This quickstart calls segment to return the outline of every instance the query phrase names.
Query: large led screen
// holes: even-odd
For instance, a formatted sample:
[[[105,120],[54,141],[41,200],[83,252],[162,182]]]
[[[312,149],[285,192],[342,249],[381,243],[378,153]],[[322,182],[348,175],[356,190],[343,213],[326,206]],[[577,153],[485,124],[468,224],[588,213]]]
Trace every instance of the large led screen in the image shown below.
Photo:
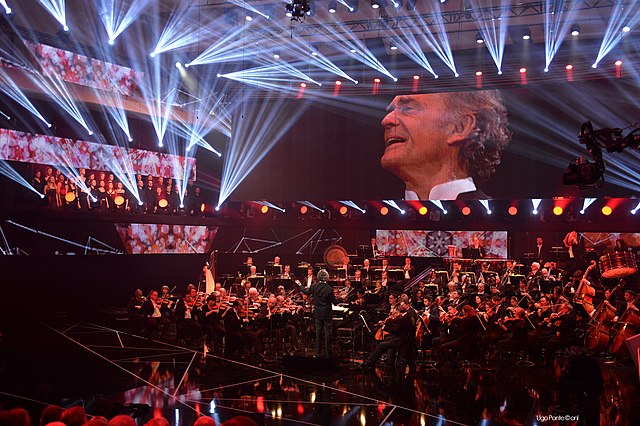
[[[484,250],[484,258],[506,259],[508,255],[507,238],[507,231],[439,231],[417,230],[376,230],[376,244],[380,252],[387,256],[436,257],[464,257],[463,248],[468,248],[474,238],[478,239],[481,246]]]
[[[116,224],[116,229],[125,247],[128,254],[198,254],[207,253],[217,232],[217,228],[204,226],[192,226],[161,224],[132,224]]]
[[[634,149],[611,153],[602,148],[605,167],[604,180],[596,179],[582,191],[577,184],[563,184],[563,174],[579,155],[593,163],[584,139],[578,140],[582,124],[590,119],[594,130],[621,128],[620,138],[628,136],[637,120],[637,101],[640,97],[640,89],[632,82],[619,79],[512,88],[498,91],[486,90],[389,96],[374,96],[292,99],[277,109],[291,120],[262,119],[259,111],[270,111],[268,101],[250,100],[265,103],[261,107],[251,106],[256,117],[245,116],[238,126],[250,126],[253,133],[277,135],[277,143],[271,138],[268,145],[262,140],[256,139],[256,147],[264,158],[251,162],[251,171],[230,196],[234,200],[356,199],[361,200],[400,199],[518,199],[572,196],[594,197],[609,196],[626,197],[635,194],[640,188],[637,164],[640,157]],[[225,166],[230,177],[248,168],[241,155],[233,156]],[[607,132],[598,132],[592,142],[604,145],[610,142]],[[572,178],[582,179],[588,170],[574,164]],[[228,149],[234,152],[233,140]],[[227,183],[223,175],[223,189]]]

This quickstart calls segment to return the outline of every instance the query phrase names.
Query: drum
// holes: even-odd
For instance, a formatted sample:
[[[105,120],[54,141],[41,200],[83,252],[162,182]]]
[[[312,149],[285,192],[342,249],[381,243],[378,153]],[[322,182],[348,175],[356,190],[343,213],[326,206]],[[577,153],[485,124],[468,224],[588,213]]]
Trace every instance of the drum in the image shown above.
[[[115,205],[119,207],[123,205],[125,201],[125,198],[121,195],[117,195],[114,199],[114,201]]]
[[[346,250],[341,246],[336,245],[332,245],[325,250],[324,255],[324,261],[327,266],[331,268],[337,268],[342,266],[344,257],[348,256]]]
[[[74,192],[67,192],[64,197],[67,203],[72,203],[76,200],[76,196]]]
[[[627,310],[619,319],[615,326],[617,329],[613,337],[610,349],[610,353],[617,355],[621,355],[627,352],[623,342],[628,338],[633,337],[636,333],[636,331],[640,325],[640,315],[638,312],[631,310]]]
[[[168,206],[168,201],[165,199],[161,199],[158,201],[158,205],[159,207],[164,209],[165,208]]]
[[[637,272],[637,266],[634,254],[629,252],[615,252],[602,256],[600,259],[601,274],[603,278],[620,278],[629,276]]]

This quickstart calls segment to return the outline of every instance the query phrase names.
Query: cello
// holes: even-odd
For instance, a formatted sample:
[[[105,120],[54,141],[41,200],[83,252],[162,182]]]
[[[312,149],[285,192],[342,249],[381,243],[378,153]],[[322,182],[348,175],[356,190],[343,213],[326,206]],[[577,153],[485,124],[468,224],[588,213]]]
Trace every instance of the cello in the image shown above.
[[[590,349],[600,352],[605,351],[609,343],[612,324],[615,314],[616,308],[611,305],[606,299],[599,306],[589,323],[589,330],[585,337],[585,346]],[[611,291],[611,298],[620,285],[620,284]]]
[[[628,308],[620,317],[611,329],[616,328],[611,339],[611,345],[609,351],[612,354],[617,355],[621,355],[625,353],[623,342],[628,338],[633,337],[640,326],[640,312],[638,309]],[[631,302],[634,307],[640,297],[640,294]]]

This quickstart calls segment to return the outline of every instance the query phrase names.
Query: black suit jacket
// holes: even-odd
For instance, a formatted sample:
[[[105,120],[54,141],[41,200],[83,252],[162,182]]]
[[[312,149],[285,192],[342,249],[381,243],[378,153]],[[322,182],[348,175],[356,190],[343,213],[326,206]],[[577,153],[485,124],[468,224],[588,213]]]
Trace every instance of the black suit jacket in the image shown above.
[[[332,304],[336,304],[339,302],[334,295],[332,287],[325,281],[320,281],[320,282],[313,284],[308,288],[301,288],[301,291],[305,294],[313,297],[314,315],[316,319],[329,320],[332,318]]]

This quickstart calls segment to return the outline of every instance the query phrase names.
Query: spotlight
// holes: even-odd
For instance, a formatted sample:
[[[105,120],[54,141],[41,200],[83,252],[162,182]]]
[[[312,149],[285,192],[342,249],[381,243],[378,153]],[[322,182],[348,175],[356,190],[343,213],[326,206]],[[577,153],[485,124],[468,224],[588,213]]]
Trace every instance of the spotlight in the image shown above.
[[[464,206],[461,210],[462,214],[465,216],[469,216],[471,214],[471,210],[470,207],[466,206]]]
[[[353,49],[353,48],[349,50],[351,54],[352,53],[355,54],[356,53],[356,49]]]
[[[340,80],[336,80],[335,83],[338,87],[339,86],[343,84],[342,83]]]
[[[564,210],[561,206],[555,206],[553,209],[553,214],[557,216],[563,215],[562,214]]]
[[[483,74],[483,72],[482,71],[478,71],[474,74],[477,76],[482,76]]]
[[[110,38],[108,41],[108,44],[112,46],[114,45],[115,41],[115,40]]]
[[[636,213],[640,208],[640,203],[638,203],[635,208],[630,211],[631,213],[631,214],[635,215]]]
[[[476,43],[479,44],[483,44],[484,42],[484,40],[481,33],[479,31],[476,35]]]
[[[39,194],[40,198],[43,199],[45,198],[45,194]],[[635,212],[631,212],[634,214],[635,214]]]
[[[175,64],[176,68],[180,68],[182,67],[182,63],[180,62],[176,62]]]
[[[539,214],[538,213],[538,208],[542,200],[540,199],[533,199],[531,200],[533,208],[532,213],[535,215]]]
[[[337,5],[336,2],[332,0],[332,1],[329,2],[328,11],[329,13],[333,14],[337,13],[336,12]]]
[[[547,67],[545,67],[544,70],[545,73],[549,71],[549,68]]]
[[[359,6],[359,0],[347,0],[348,9],[350,13],[354,14],[358,12]]]
[[[252,14],[248,13],[247,14],[245,17],[245,20],[250,22],[251,20],[252,22],[253,18]]]
[[[566,65],[565,69],[568,70],[572,70],[573,68],[574,67],[570,64]]]
[[[580,27],[578,24],[574,24],[571,28],[571,35],[574,36],[578,36],[580,33]]]
[[[398,49],[397,45],[396,44],[392,39],[390,42],[390,50],[393,50],[394,51]]]
[[[269,207],[265,205],[263,205],[260,210],[262,214],[266,214],[269,210]]]
[[[385,216],[389,213],[389,209],[385,206],[381,207],[379,211],[381,215]]]
[[[611,207],[609,206],[606,206],[602,207],[601,211],[603,215],[607,216],[611,215],[612,211],[613,211]]]
[[[616,62],[614,63],[616,67],[619,67],[624,63],[620,60],[616,60],[618,61],[614,61]]]
[[[425,206],[421,206],[418,211],[419,214],[423,216],[427,214],[428,212],[428,208]]]
[[[62,27],[63,31],[68,32],[70,30],[68,26],[66,25],[65,25]]]
[[[525,29],[522,34],[522,39],[525,40],[530,40],[531,38],[531,32],[529,28]]]
[[[622,32],[626,33],[630,31],[630,27],[629,26],[625,26],[622,28]]]
[[[279,53],[278,52],[274,52],[273,54],[273,58],[275,59],[279,59],[280,57]]]
[[[301,205],[299,212],[303,215],[307,213],[308,211],[308,207],[303,205],[302,207]]]
[[[508,210],[509,215],[513,216],[517,215],[518,211],[517,207],[513,206],[510,206]]]
[[[339,210],[339,213],[342,215],[346,215],[348,211],[348,208],[345,206],[341,206]]]
[[[381,7],[381,3],[380,0],[371,0],[371,6],[373,9],[377,9]]]
[[[521,67],[519,70],[520,73],[523,74],[527,72],[527,69],[525,67]]]
[[[152,58],[155,58],[156,54],[155,50],[154,52],[152,52],[148,55]]]
[[[379,83],[381,82],[380,78],[374,78],[374,83]]]
[[[420,78],[420,76],[418,75],[414,75],[413,78],[413,80],[419,80]]]
[[[302,88],[306,88],[307,86],[307,84],[303,82],[301,84],[300,82],[300,87]]]

